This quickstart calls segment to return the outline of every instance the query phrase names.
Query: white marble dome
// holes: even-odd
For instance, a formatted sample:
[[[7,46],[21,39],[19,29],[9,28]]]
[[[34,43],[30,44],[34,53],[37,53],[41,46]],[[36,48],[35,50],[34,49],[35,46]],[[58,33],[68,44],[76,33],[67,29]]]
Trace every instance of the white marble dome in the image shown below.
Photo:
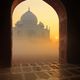
[[[24,23],[25,21],[27,25],[27,23],[30,24],[28,23],[33,24],[37,24],[38,21],[36,15],[35,17],[35,13],[34,15],[30,10],[30,7],[27,12],[22,15],[21,19]]]

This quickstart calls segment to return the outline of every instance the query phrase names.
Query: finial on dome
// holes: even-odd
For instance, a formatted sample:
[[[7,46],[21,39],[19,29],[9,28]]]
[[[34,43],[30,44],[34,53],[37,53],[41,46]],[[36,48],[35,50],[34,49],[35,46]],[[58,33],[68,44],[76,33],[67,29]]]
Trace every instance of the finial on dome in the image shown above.
[[[30,11],[30,7],[28,7],[28,11]]]

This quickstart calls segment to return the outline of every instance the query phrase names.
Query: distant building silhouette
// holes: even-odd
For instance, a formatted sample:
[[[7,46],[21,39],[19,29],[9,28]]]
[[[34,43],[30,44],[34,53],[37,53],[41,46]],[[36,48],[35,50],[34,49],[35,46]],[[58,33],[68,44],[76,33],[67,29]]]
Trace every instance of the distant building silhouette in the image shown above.
[[[37,17],[30,11],[30,7],[27,12],[23,14],[20,21],[18,21],[13,29],[13,32],[14,36],[19,37],[23,37],[36,38],[41,38],[45,39],[45,38],[49,40],[50,38],[50,30],[49,30],[47,25],[45,29],[44,28],[44,24],[41,22],[40,21],[38,25],[37,23],[38,23]]]

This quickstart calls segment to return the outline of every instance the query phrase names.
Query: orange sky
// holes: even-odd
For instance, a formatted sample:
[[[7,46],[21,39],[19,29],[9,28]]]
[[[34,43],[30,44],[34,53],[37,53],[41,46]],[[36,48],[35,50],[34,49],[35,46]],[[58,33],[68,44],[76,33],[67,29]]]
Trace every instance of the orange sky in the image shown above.
[[[54,40],[58,40],[59,38],[59,19],[57,14],[55,10],[49,5],[43,1],[41,0],[26,0],[28,1],[24,1],[18,5],[15,9],[13,13],[12,19],[13,27],[14,27],[17,21],[21,19],[20,18],[24,13],[28,11],[28,7],[30,7],[30,10],[37,16],[38,20],[39,23],[41,21],[45,26],[48,25],[50,29],[50,39],[54,41]]]

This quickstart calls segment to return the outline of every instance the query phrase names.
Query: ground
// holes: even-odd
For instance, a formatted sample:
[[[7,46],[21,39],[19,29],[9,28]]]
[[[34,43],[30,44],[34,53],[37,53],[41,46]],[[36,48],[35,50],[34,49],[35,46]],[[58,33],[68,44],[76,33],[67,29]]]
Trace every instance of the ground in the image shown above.
[[[80,69],[79,65],[65,64],[60,64],[56,61],[46,61],[48,62],[42,61],[44,62],[40,61],[42,62],[29,63],[17,64],[12,64],[12,67],[10,68],[0,69],[0,80],[80,80]]]

